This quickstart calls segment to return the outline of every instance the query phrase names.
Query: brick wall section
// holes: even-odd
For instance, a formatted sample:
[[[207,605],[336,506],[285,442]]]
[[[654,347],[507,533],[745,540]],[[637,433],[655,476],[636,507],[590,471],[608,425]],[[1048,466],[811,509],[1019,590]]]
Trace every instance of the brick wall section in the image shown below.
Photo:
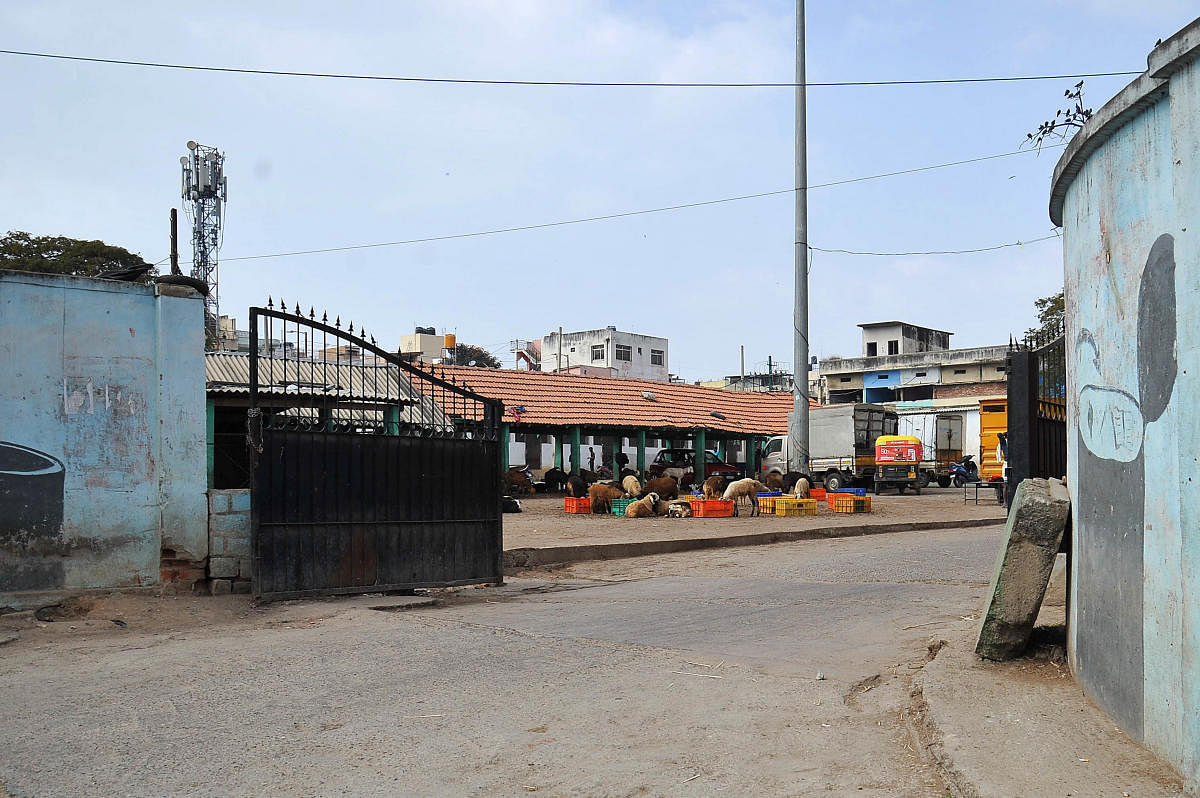
[[[252,575],[250,493],[248,489],[232,490],[209,490],[209,548],[208,573],[212,594],[217,595],[229,593],[249,593],[251,588],[250,580]]]
[[[953,398],[983,396],[1004,396],[1007,392],[1007,383],[1002,381],[941,385],[936,386],[934,398]]]

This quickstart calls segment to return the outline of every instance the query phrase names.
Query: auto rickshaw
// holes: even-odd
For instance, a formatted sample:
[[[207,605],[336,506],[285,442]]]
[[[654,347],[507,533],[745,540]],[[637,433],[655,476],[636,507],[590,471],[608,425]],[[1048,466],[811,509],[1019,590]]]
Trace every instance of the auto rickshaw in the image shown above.
[[[894,486],[901,495],[910,485],[918,496],[921,491],[919,465],[923,458],[923,446],[920,439],[914,436],[885,435],[877,437],[875,445],[875,462],[874,494],[878,494],[883,487]]]

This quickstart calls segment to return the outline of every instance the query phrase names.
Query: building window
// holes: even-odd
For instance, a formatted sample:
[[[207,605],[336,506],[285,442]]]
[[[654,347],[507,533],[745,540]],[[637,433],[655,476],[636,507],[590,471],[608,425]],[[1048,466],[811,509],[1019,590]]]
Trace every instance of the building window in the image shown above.
[[[627,345],[621,345],[617,344],[615,348],[615,359],[619,361],[632,361],[632,347]]]
[[[665,350],[650,349],[650,359],[651,365],[660,366],[665,365]]]
[[[573,353],[576,351],[576,348],[572,346],[573,347],[570,347],[569,351]]]
[[[889,378],[889,374],[881,374],[877,375],[877,380],[885,380]]]
[[[921,371],[923,372],[917,372],[915,373],[915,377],[919,377],[918,378],[927,376],[927,372]]]
[[[843,383],[847,383],[851,382],[852,378],[850,377],[841,377],[839,381]]]
[[[899,354],[899,340],[888,340],[888,355],[895,355]]]
[[[605,349],[604,345],[593,345],[591,348],[591,357],[592,361],[600,361],[604,360]]]
[[[1006,367],[1002,366],[997,366],[996,369],[997,372],[1001,372],[1001,373],[1006,371]]]
[[[955,369],[954,372],[955,375],[964,375],[968,372],[967,371],[966,369]]]
[[[638,347],[638,354],[640,355],[644,354],[643,353],[642,347]]]
[[[877,342],[867,342],[867,351],[866,353],[868,357],[872,357],[877,356]]]

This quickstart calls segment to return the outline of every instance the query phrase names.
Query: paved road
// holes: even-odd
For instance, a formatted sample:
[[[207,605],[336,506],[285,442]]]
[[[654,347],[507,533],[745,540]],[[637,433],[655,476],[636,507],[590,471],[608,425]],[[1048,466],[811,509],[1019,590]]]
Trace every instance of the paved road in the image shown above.
[[[500,589],[463,591],[442,607],[401,612],[371,611],[368,601],[311,602],[272,607],[274,621],[252,616],[227,626],[194,625],[158,634],[116,630],[82,637],[39,638],[35,629],[0,651],[0,784],[14,796],[191,794],[196,795],[796,795],[945,796],[932,767],[916,755],[900,715],[909,704],[910,675],[924,662],[930,633],[969,624],[985,593],[1001,530],[986,528],[819,541],[583,564],[549,573],[525,573]]]

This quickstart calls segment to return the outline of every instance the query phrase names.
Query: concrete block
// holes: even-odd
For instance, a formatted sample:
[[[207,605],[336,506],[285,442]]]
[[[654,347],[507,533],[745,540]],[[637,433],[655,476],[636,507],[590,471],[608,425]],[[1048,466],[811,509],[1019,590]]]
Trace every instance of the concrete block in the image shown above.
[[[244,578],[251,578],[253,574],[253,569],[252,558],[247,556],[248,557],[238,558],[240,576]]]
[[[248,538],[250,534],[250,517],[248,513],[231,513],[222,515],[215,515],[210,517],[210,532],[224,536],[228,536],[232,533]]]
[[[238,559],[230,557],[210,557],[208,569],[209,576],[217,579],[224,578],[230,578],[238,576],[239,571],[238,564]]]
[[[249,490],[242,490],[230,491],[228,496],[230,503],[230,510],[237,512],[244,512],[249,513],[251,509],[251,494]]]
[[[1050,579],[1067,521],[1070,503],[1066,489],[1059,480],[1027,479],[1018,486],[1008,518],[1005,535],[992,584],[992,597],[979,632],[976,653],[988,659],[1005,660],[1019,656],[1026,647]]]
[[[209,541],[209,550],[210,556],[221,556],[225,554],[225,541],[226,539],[218,535],[211,535]]]
[[[232,592],[235,594],[250,594],[252,587],[252,583],[248,580],[237,580],[232,583]]]
[[[230,579],[213,579],[211,582],[211,592],[213,596],[222,595],[227,595],[231,593],[232,583]]]
[[[251,543],[248,538],[238,537],[221,538],[223,545],[225,555],[243,558],[249,560],[251,553]]]
[[[217,491],[209,491],[209,509],[210,515],[214,515],[227,513],[230,508],[230,503],[229,496],[223,492]]]

